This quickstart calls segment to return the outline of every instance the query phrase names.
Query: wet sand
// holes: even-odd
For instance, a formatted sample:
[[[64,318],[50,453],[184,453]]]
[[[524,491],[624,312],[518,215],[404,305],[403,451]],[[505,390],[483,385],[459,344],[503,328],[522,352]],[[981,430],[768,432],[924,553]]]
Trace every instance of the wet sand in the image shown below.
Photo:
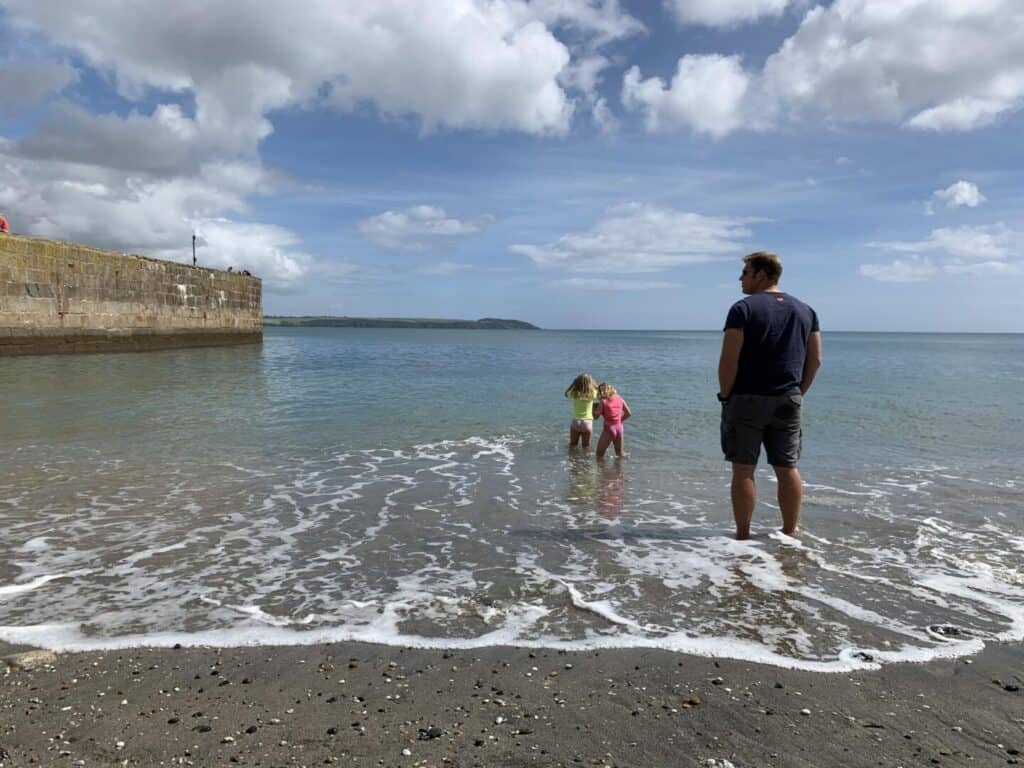
[[[366,766],[835,766],[997,766],[1024,762],[1024,648],[1019,644],[993,645],[974,658],[888,666],[879,670],[825,675],[644,649],[572,653],[499,647],[466,651],[421,650],[353,643],[302,647],[137,649],[128,651],[61,654],[36,660],[34,667],[2,665],[0,684],[0,765],[117,766],[133,765]],[[0,654],[24,650],[0,645]]]

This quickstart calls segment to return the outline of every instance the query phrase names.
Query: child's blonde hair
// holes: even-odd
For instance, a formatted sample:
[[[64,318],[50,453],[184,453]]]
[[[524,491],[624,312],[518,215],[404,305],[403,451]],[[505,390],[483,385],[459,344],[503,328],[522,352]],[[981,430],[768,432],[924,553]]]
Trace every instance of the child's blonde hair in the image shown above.
[[[597,390],[598,397],[601,399],[606,399],[615,396],[617,392],[616,388],[611,384],[607,382],[603,382],[598,385]]]
[[[595,381],[589,373],[583,372],[578,375],[572,382],[565,392],[565,396],[574,399],[595,399],[597,393],[597,389]]]

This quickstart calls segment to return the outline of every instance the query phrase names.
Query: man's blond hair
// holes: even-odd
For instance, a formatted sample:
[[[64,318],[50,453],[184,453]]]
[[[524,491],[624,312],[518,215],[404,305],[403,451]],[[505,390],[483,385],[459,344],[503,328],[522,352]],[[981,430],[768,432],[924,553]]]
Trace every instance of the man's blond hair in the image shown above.
[[[744,256],[742,260],[746,266],[750,268],[751,272],[754,274],[759,271],[764,272],[773,285],[780,280],[783,270],[782,262],[778,255],[772,252],[764,251],[758,251]]]

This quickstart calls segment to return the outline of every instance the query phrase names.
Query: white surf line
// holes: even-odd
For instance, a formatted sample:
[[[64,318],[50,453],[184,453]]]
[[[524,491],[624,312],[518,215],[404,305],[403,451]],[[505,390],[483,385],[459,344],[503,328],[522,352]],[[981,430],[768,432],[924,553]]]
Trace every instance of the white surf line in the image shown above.
[[[28,582],[0,586],[0,597],[31,591],[50,582],[58,579],[75,577],[76,576],[92,573],[95,569],[82,569],[65,573],[43,575]]]
[[[566,589],[572,604],[575,608],[591,613],[602,618],[612,624],[646,632],[661,631],[665,630],[654,625],[639,623],[617,612],[610,601],[604,600],[587,601],[582,594],[572,583],[556,577],[552,577],[556,582],[561,584]]]
[[[119,650],[142,647],[222,647],[227,648],[280,645],[306,646],[327,643],[351,641],[427,649],[474,649],[504,645],[522,648],[579,651],[647,648],[686,653],[712,658],[734,659],[779,667],[827,673],[837,673],[880,668],[879,661],[868,661],[853,655],[862,649],[845,649],[836,659],[819,661],[793,658],[768,650],[759,644],[726,636],[695,638],[681,631],[662,638],[628,637],[592,637],[585,640],[570,641],[554,638],[524,639],[523,630],[536,624],[548,611],[538,606],[522,606],[518,616],[510,616],[507,625],[473,638],[435,638],[397,632],[394,606],[386,606],[385,613],[367,626],[329,627],[309,630],[263,625],[184,632],[160,632],[101,638],[84,635],[78,624],[56,624],[21,627],[0,626],[0,641],[29,644],[60,651]],[[888,658],[893,661],[926,661],[930,658],[964,655],[980,650],[981,643],[972,643],[970,648],[944,648],[927,652],[885,652],[874,649],[863,650],[874,658]]]

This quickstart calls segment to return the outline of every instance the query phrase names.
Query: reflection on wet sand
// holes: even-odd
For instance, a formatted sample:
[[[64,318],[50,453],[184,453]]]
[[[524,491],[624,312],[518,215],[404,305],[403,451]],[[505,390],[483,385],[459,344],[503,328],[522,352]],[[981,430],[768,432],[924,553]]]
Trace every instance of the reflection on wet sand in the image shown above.
[[[597,510],[600,515],[609,519],[615,519],[621,517],[624,498],[625,482],[622,460],[614,459],[615,460],[597,462],[599,475],[598,482]]]
[[[594,510],[603,517],[611,520],[621,517],[624,498],[625,481],[622,461],[618,459],[595,461],[591,453],[570,450],[567,466],[568,472],[568,484],[564,498],[569,504],[587,511]]]
[[[575,506],[590,507],[594,501],[597,490],[597,477],[594,460],[590,453],[577,451],[570,449],[568,460],[568,475],[569,483],[565,497],[566,501]]]

